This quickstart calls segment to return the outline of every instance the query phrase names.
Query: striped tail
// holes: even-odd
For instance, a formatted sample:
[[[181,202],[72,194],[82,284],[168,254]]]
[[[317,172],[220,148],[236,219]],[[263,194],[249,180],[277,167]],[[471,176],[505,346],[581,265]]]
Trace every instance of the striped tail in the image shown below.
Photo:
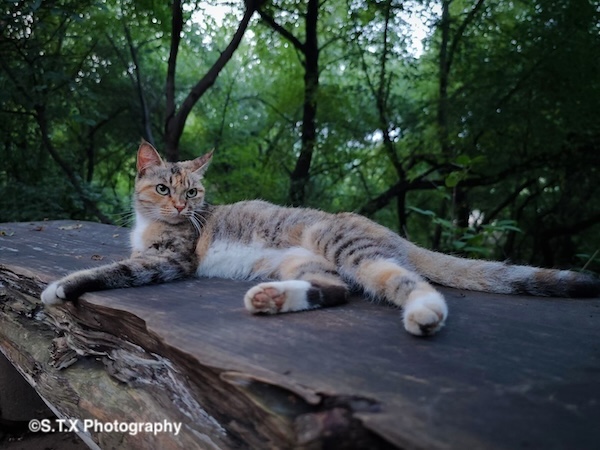
[[[435,283],[454,288],[494,293],[509,294],[525,294],[538,296],[567,297],[579,298],[586,297],[600,297],[600,279],[592,275],[573,271],[536,268],[529,266],[512,265],[499,262],[488,261],[460,258],[428,250],[411,245],[408,255],[408,260],[419,273]]]

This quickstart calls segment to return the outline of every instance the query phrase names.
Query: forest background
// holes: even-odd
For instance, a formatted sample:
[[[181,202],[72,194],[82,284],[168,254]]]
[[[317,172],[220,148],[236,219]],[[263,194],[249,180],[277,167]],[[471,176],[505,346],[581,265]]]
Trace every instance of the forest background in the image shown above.
[[[209,200],[215,204],[260,197],[280,204],[359,212],[388,226],[420,245],[451,253],[555,267],[572,267],[600,272],[600,115],[600,2],[587,0],[258,0],[235,1],[85,0],[4,0],[0,12],[0,222],[54,219],[84,219],[124,225],[129,224],[136,149],[141,137],[151,141],[170,160],[193,158],[213,148],[217,151],[206,181]]]

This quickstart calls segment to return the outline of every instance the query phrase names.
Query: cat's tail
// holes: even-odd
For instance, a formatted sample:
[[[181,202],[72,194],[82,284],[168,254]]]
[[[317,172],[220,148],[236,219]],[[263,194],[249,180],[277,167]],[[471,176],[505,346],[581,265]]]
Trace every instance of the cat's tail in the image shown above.
[[[409,261],[415,269],[419,273],[435,283],[454,288],[502,294],[524,294],[540,296],[563,297],[600,297],[600,279],[591,275],[574,271],[562,270],[544,269],[528,266],[514,265],[498,262],[461,258],[435,252],[411,245],[407,255]]]

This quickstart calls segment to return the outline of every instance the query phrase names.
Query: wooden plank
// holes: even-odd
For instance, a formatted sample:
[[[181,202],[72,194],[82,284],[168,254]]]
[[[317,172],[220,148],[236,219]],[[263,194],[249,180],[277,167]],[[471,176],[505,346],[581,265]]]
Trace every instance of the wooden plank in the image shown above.
[[[41,367],[46,379],[30,381],[46,400],[68,416],[140,417],[134,407],[120,411],[118,405],[103,405],[107,398],[71,380],[77,370],[88,372],[90,364],[103,388],[113,382],[111,396],[126,398],[134,405],[151,405],[159,415],[167,412],[187,425],[189,440],[202,436],[218,449],[262,446],[319,448],[328,442],[366,448],[542,448],[596,448],[600,439],[599,326],[600,299],[576,300],[491,295],[444,289],[451,312],[447,327],[431,339],[414,338],[403,331],[398,310],[354,297],[348,305],[325,310],[266,317],[248,315],[240,299],[251,283],[214,279],[188,280],[172,284],[86,294],[80,303],[45,311],[45,323],[36,320],[42,310],[34,299],[47,281],[75,270],[127,257],[127,230],[104,225],[70,221],[0,225],[0,275],[5,291],[0,317],[0,348],[23,373]],[[79,357],[76,364],[60,371],[49,366],[51,342],[58,330],[64,337],[57,342],[91,356]],[[70,385],[77,395],[91,395],[96,407],[83,408],[56,397],[58,386],[51,377]],[[17,327],[31,329],[35,321],[41,330],[29,335],[38,354],[28,352]],[[184,393],[195,406],[180,405],[181,414],[167,404]],[[210,417],[198,429],[185,414]],[[113,445],[114,437],[91,436],[97,443]],[[119,437],[125,441],[138,444],[149,437]],[[61,362],[75,354],[64,351]]]

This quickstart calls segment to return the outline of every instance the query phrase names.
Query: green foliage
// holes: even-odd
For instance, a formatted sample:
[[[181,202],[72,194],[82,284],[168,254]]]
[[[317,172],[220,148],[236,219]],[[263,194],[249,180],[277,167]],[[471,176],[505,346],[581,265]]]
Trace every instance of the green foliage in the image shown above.
[[[487,224],[465,227],[460,227],[451,221],[437,216],[435,212],[410,206],[409,209],[416,213],[429,218],[433,224],[440,227],[442,236],[448,243],[444,246],[454,253],[459,253],[465,256],[470,257],[494,258],[500,255],[509,233],[523,233],[514,220],[500,220]]]
[[[318,21],[319,89],[317,100],[317,139],[306,189],[306,205],[334,211],[347,210],[362,211],[423,245],[468,256],[502,258],[548,266],[583,266],[599,272],[600,220],[600,126],[595,113],[600,100],[600,11],[592,3],[575,0],[486,1],[476,10],[477,2],[455,0],[450,3],[448,23],[440,20],[441,1],[321,2]],[[165,122],[165,83],[170,43],[171,9],[168,2],[115,0],[5,2],[0,9],[0,208],[0,221],[69,218],[98,219],[101,214],[115,221],[128,210],[137,143],[151,131],[158,148],[163,149]],[[179,149],[183,158],[193,158],[215,147],[215,160],[206,178],[211,201],[223,203],[256,197],[287,204],[290,178],[299,154],[304,101],[303,58],[296,47],[255,15],[237,52],[189,115]],[[176,70],[176,99],[179,104],[227,46],[243,13],[245,3],[216,1],[184,3],[184,25]],[[306,2],[290,0],[267,1],[263,8],[302,42]],[[428,28],[423,53],[416,53],[411,38],[411,16]],[[222,4],[223,17],[210,16]]]

